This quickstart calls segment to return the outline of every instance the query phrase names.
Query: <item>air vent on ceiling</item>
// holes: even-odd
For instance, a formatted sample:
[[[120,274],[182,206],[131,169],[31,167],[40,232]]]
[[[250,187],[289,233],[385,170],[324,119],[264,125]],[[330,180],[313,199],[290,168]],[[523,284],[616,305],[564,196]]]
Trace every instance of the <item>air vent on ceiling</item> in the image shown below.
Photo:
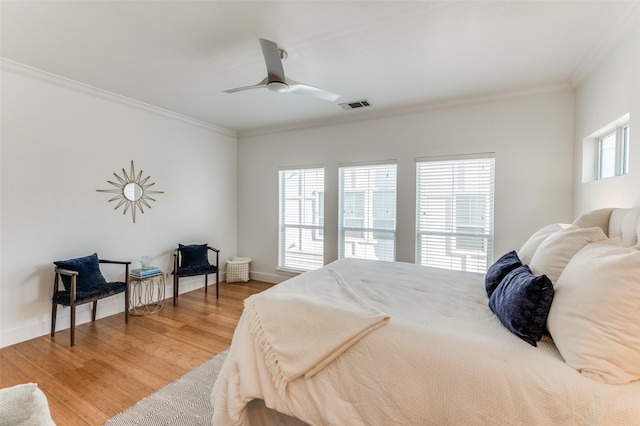
[[[369,101],[365,99],[365,100],[354,101],[350,102],[342,103],[338,104],[345,110],[349,110],[361,108],[365,107],[369,107],[370,105]]]

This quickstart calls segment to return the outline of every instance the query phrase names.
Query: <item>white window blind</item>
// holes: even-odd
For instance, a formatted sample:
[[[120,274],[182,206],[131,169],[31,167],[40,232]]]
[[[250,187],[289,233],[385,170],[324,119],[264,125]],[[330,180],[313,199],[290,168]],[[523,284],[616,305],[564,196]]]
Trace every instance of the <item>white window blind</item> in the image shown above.
[[[384,164],[348,166],[339,167],[339,258],[358,258],[391,261],[395,261],[397,164]]]
[[[324,263],[324,168],[307,168],[306,169],[284,170],[279,170],[279,268],[296,271],[306,271],[320,268]]]
[[[494,175],[494,158],[470,158],[417,161],[417,230],[416,263],[421,265],[476,272],[484,272],[492,262],[493,241]]]

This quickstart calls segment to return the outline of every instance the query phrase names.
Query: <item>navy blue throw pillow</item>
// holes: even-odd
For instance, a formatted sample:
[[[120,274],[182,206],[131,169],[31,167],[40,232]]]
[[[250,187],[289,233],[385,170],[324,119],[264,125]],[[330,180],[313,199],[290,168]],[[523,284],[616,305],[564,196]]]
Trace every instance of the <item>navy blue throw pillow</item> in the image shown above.
[[[179,248],[181,255],[181,262],[180,267],[185,268],[193,267],[198,266],[207,266],[209,265],[207,249],[207,244],[197,245],[185,245],[179,244]]]
[[[544,331],[548,314],[554,295],[553,285],[546,275],[534,276],[527,264],[510,271],[494,291],[489,301],[489,306],[500,320],[502,324],[514,334],[532,345],[537,346],[536,342],[540,340]]]
[[[78,272],[76,287],[78,291],[87,291],[93,288],[101,287],[107,284],[107,282],[100,270],[98,257],[96,253],[85,257],[53,262],[55,265],[60,268]],[[71,281],[70,276],[62,275],[62,279],[65,290],[70,291]]]
[[[492,265],[488,269],[485,276],[485,286],[488,297],[491,297],[494,291],[509,272],[523,265],[515,251],[510,252],[505,254]]]

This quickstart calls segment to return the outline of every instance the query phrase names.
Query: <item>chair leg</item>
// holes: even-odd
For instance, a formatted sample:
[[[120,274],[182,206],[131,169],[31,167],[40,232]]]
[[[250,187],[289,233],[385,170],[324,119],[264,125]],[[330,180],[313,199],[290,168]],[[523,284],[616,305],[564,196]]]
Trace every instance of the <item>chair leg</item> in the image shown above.
[[[216,299],[220,298],[219,297],[219,274],[217,270],[216,272]]]
[[[178,296],[179,280],[179,276],[178,278],[177,274],[174,274],[173,285],[173,303],[174,307],[176,304],[176,300]]]
[[[205,274],[205,294],[209,293],[208,292],[208,274]]]
[[[52,338],[55,334],[55,332],[57,313],[57,303],[53,302],[52,305],[52,309],[51,334]]]
[[[124,309],[125,315],[125,323],[128,323],[129,317],[129,311],[130,299],[129,286],[127,286],[127,288],[125,292],[125,311]]]
[[[70,345],[73,346],[75,345],[75,327],[76,311],[76,307],[77,306],[73,305],[69,308],[71,308],[70,315]]]
[[[95,301],[93,301],[92,314],[92,321],[94,321],[96,320],[97,306],[97,300]]]

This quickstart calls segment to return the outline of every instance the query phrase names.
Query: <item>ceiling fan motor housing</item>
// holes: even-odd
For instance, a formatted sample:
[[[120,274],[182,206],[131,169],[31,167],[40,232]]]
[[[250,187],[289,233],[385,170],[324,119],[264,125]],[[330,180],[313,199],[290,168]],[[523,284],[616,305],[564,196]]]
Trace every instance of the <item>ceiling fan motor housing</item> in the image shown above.
[[[285,93],[289,91],[289,85],[286,83],[280,81],[274,80],[275,81],[270,81],[267,85],[268,89],[274,92],[281,93]]]

